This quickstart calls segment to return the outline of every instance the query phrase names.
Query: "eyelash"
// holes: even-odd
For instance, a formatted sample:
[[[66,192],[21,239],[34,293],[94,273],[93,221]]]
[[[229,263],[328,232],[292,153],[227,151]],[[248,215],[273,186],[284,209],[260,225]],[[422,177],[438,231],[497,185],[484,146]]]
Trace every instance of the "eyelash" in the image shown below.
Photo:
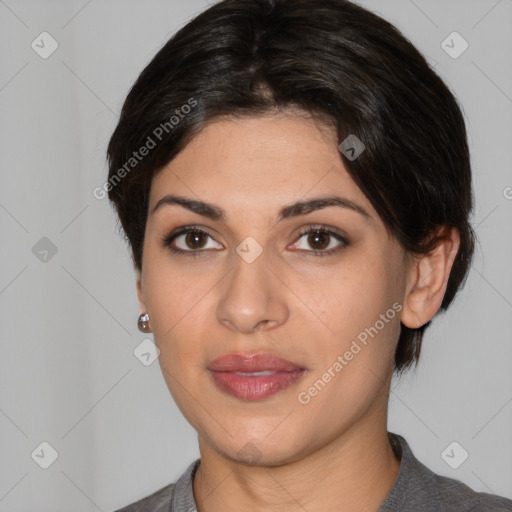
[[[298,250],[301,252],[311,253],[315,257],[320,257],[331,256],[339,252],[350,244],[346,238],[337,232],[327,228],[326,226],[310,225],[307,229],[301,232],[298,237],[297,241],[301,239],[304,235],[319,233],[331,236],[342,243],[341,245],[328,251]],[[212,238],[210,234],[205,231],[194,226],[186,226],[176,231],[165,236],[162,241],[162,245],[169,248],[170,251],[177,254],[195,257],[203,255],[209,249],[201,250],[185,250],[174,247],[171,245],[174,240],[181,235],[192,233],[198,233],[206,236]]]

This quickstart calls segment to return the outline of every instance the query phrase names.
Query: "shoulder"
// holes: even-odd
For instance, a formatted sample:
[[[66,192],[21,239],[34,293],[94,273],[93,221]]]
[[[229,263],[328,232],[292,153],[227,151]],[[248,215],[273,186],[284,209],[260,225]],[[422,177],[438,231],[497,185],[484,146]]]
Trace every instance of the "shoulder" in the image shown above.
[[[508,512],[512,511],[512,500],[488,493],[475,491],[465,484],[457,480],[439,475],[435,475],[435,486],[436,486],[440,504],[444,506],[446,510],[458,510],[466,512]]]
[[[417,512],[512,512],[512,500],[484,492],[477,492],[459,480],[437,474],[432,471],[416,458],[406,440],[400,435],[388,433],[394,452],[401,457],[401,465],[398,476],[393,487],[378,512],[395,512],[400,511]]]
[[[140,500],[115,511],[116,512],[167,512],[170,508],[175,483],[171,483],[152,494]]]
[[[200,459],[195,459],[188,467],[175,483],[171,483],[161,488],[152,494],[120,509],[115,510],[114,512],[168,512],[171,510],[196,510],[193,492],[193,479],[196,471],[200,463]]]

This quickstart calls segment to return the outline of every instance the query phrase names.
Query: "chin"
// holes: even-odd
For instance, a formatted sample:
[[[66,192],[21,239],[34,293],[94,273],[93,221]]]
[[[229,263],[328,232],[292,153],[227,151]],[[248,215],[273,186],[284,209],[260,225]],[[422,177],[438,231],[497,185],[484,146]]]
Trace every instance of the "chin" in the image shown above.
[[[256,434],[252,430],[251,434],[238,432],[231,437],[225,435],[222,440],[217,438],[215,444],[210,440],[216,451],[225,458],[244,465],[253,466],[278,466],[289,463],[302,458],[306,453],[308,443],[305,442],[301,444],[299,440],[291,436],[289,430],[283,429],[280,436],[275,432],[267,434],[276,428],[269,425],[265,425],[264,433]]]

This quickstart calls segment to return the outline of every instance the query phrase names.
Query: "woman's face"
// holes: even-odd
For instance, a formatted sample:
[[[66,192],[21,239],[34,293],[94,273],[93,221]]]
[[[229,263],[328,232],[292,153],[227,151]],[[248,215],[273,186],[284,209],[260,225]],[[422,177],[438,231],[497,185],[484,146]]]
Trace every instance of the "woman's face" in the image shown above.
[[[153,180],[143,250],[143,264],[138,286],[141,308],[149,313],[162,371],[171,393],[185,417],[198,432],[200,443],[229,459],[271,465],[299,459],[318,450],[345,433],[356,432],[366,435],[385,425],[387,394],[400,327],[400,311],[407,283],[402,248],[388,236],[382,221],[345,169],[333,133],[307,119],[281,114],[273,116],[211,121]],[[212,371],[212,361],[226,354],[269,354],[283,358],[302,371],[263,375],[218,374]],[[195,210],[163,198],[171,195],[197,202]],[[240,390],[237,397],[216,384],[217,379]],[[340,197],[338,207],[311,200]],[[292,204],[305,202],[309,206],[289,208]],[[190,232],[176,234],[186,226]],[[225,218],[215,217],[221,210]],[[329,233],[316,232],[320,227]]]

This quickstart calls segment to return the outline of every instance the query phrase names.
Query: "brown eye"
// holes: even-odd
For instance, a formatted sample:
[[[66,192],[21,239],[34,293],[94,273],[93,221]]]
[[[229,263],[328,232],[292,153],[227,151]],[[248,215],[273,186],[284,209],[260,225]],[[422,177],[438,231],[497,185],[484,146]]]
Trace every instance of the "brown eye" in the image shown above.
[[[203,247],[206,243],[206,237],[203,232],[195,231],[191,231],[186,234],[184,240],[188,248],[193,249],[199,249]]]
[[[327,233],[319,231],[308,234],[308,242],[312,248],[322,250],[326,248],[329,245],[330,237]]]
[[[315,256],[323,256],[332,255],[349,245],[348,240],[340,234],[326,227],[321,226],[317,227],[311,225],[309,229],[301,233],[297,242],[293,244],[293,248],[306,253],[311,253]],[[301,239],[305,239],[305,243],[301,242]]]
[[[162,241],[163,247],[168,247],[172,252],[179,253],[189,253],[192,255],[206,251],[209,249],[220,249],[224,248],[220,244],[216,243],[212,237],[206,232],[197,228],[185,227],[166,236]]]

